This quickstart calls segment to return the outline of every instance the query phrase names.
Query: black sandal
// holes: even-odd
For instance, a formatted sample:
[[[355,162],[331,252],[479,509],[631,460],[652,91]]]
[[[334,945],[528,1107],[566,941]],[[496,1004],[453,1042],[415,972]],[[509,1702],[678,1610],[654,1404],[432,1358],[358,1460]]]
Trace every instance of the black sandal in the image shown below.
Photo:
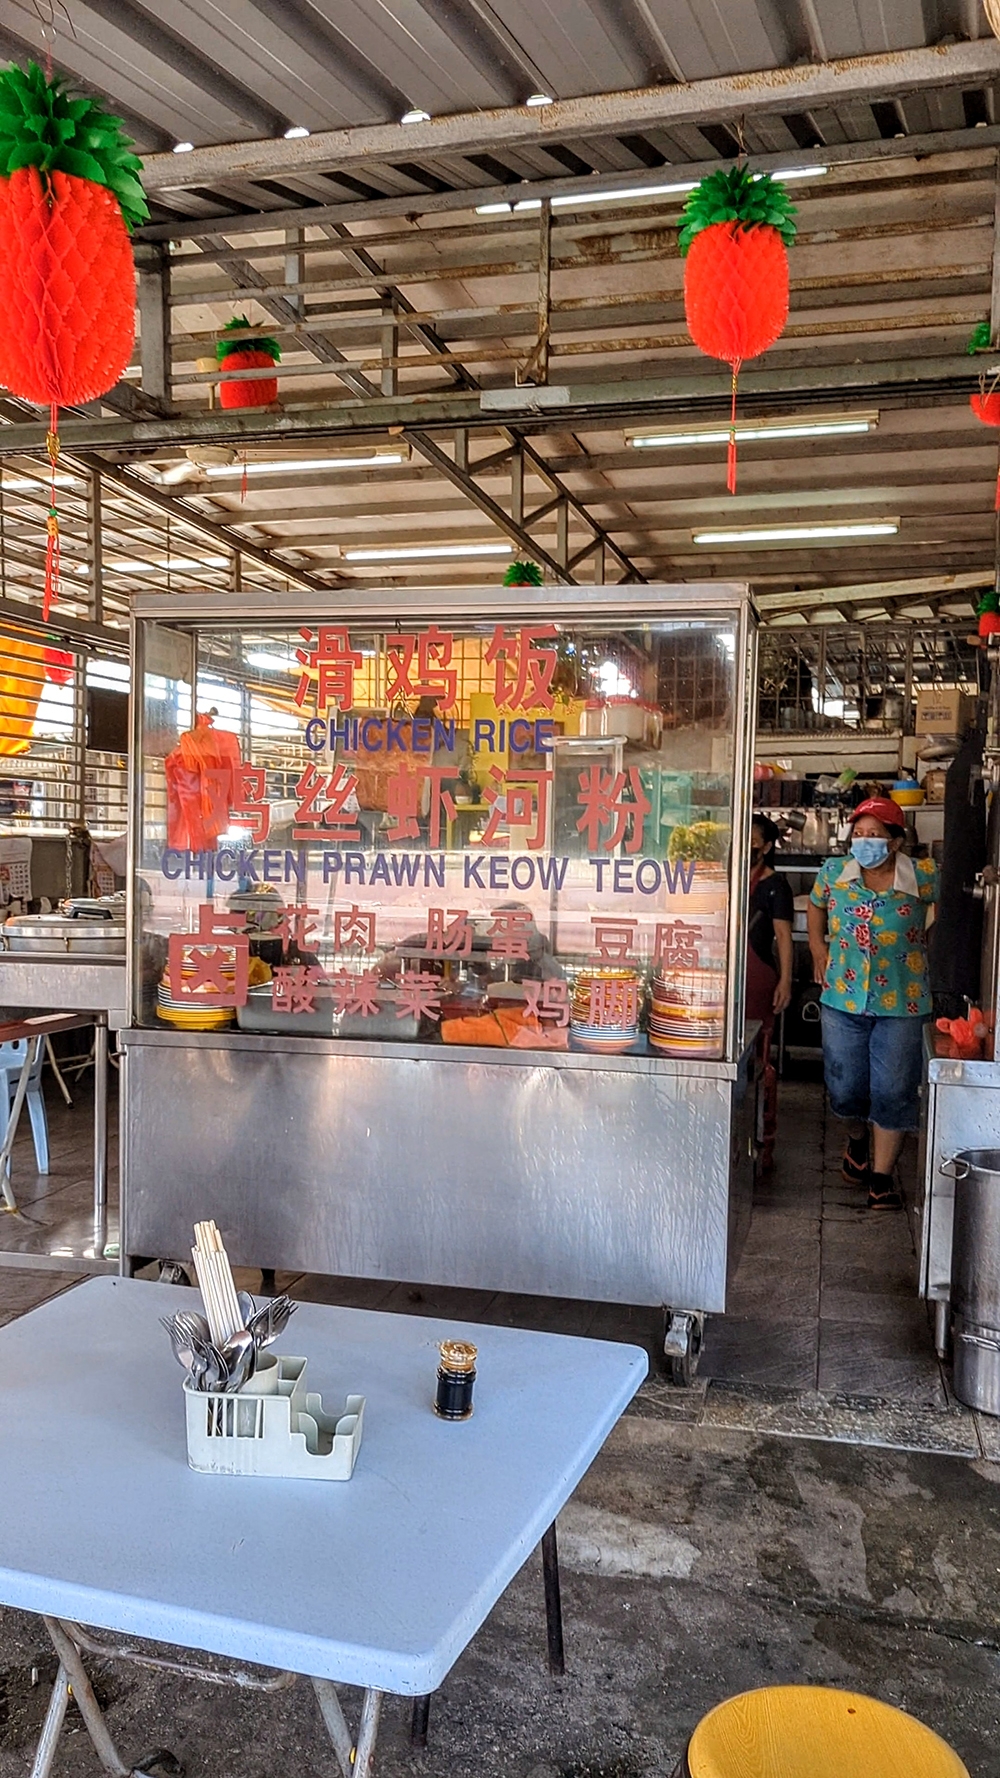
[[[842,1177],[850,1184],[866,1186],[869,1182],[869,1138],[867,1130],[862,1136],[849,1138],[842,1159]]]
[[[895,1186],[892,1176],[873,1172],[870,1177],[868,1200],[868,1208],[872,1210],[897,1210],[902,1208],[903,1204],[902,1196]]]

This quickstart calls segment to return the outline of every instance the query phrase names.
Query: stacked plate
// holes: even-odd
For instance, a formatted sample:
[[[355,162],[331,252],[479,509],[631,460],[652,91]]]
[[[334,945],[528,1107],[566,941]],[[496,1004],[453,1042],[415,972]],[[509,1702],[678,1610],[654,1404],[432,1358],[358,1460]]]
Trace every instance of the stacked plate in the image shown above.
[[[599,1054],[620,1054],[631,1050],[640,1038],[639,1023],[642,1002],[640,973],[637,969],[624,967],[584,970],[577,976],[571,1006],[571,1036],[575,1047]]]
[[[652,1003],[649,1024],[649,1041],[653,1049],[668,1056],[716,1059],[722,1054],[725,1005],[725,973],[708,967],[678,970],[660,970],[653,976]]]
[[[198,1005],[196,989],[191,998],[176,1000],[171,995],[168,981],[165,973],[158,986],[157,995],[157,1018],[176,1028],[190,1030],[215,1030],[225,1028],[233,1021],[233,1009]],[[222,975],[228,984],[235,976],[235,967],[222,966]],[[194,972],[185,969],[182,973],[186,983],[193,981]]]

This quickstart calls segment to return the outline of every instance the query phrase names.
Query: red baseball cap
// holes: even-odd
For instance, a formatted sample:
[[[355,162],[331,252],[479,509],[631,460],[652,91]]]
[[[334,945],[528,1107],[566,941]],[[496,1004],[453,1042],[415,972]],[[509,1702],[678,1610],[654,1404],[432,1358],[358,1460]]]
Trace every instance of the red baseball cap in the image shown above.
[[[851,824],[863,816],[872,816],[884,825],[905,828],[906,818],[903,809],[895,802],[887,797],[873,797],[864,801],[853,810],[848,819]]]

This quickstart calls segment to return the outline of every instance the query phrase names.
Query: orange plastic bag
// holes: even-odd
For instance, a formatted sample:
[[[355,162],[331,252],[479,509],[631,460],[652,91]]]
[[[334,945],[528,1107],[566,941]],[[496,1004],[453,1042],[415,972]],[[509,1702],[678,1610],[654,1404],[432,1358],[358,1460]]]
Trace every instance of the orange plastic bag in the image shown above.
[[[212,849],[229,823],[229,812],[236,798],[241,758],[238,737],[226,731],[214,729],[211,714],[198,714],[194,729],[181,735],[177,746],[166,760],[168,846],[181,850],[200,851]]]

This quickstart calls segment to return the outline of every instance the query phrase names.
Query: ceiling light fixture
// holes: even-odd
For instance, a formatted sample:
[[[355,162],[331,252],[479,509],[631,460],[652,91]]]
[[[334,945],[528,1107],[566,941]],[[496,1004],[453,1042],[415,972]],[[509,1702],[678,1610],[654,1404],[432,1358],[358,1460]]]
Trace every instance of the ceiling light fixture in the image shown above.
[[[408,460],[408,453],[388,451],[383,453],[376,452],[366,455],[319,458],[315,459],[250,461],[245,466],[245,473],[249,476],[267,474],[285,474],[302,473],[330,469],[362,468],[400,465]],[[244,475],[244,464],[228,464],[210,465],[205,472],[209,478],[240,476]]]
[[[538,108],[548,106],[554,102],[552,95],[542,92],[534,92],[528,96],[525,102],[526,106],[532,108]]]
[[[775,542],[807,540],[839,541],[852,538],[893,535],[899,531],[899,519],[888,519],[868,522],[860,522],[794,525],[733,530],[694,532],[692,541],[698,545],[744,544],[763,547]]]
[[[551,198],[552,209],[588,208],[595,205],[628,201],[640,201],[663,196],[689,193],[696,188],[697,180],[656,185],[651,185],[600,191],[556,195]],[[538,210],[541,206],[541,199],[525,199],[519,201],[487,204],[476,207],[476,214],[485,215],[509,214],[515,211]],[[830,171],[825,165],[775,171],[774,178],[785,181],[824,176]]]
[[[194,143],[187,141],[174,143],[172,152],[176,154],[182,154],[194,151]]]
[[[291,656],[281,656],[265,651],[250,651],[245,658],[247,664],[261,670],[292,673],[299,673],[301,668]]]
[[[289,140],[304,138],[309,137],[310,133],[309,128],[303,125],[292,125],[284,131],[284,139]]]
[[[447,559],[512,554],[514,544],[507,542],[490,542],[363,548],[349,548],[343,551],[343,558],[348,561],[365,562]]]
[[[878,410],[861,413],[823,416],[795,416],[773,420],[761,419],[736,424],[735,435],[739,442],[792,438],[822,437],[846,434],[865,434],[878,424]],[[663,431],[635,433],[627,430],[624,436],[633,448],[664,448],[682,446],[716,445],[728,442],[730,428],[716,425]]]
[[[2,487],[4,492],[34,491],[44,494],[52,484],[52,478],[46,476],[44,481],[38,478],[24,476],[8,478],[5,474],[2,479]],[[83,478],[60,472],[53,477],[56,487],[66,487],[79,484]]]
[[[402,124],[406,125],[419,124],[431,121],[430,113],[423,109],[418,107],[414,107],[403,114],[400,120]]]
[[[203,568],[217,568],[229,565],[230,557],[225,554],[198,559],[192,558],[174,558],[157,561],[145,560],[119,560],[106,562],[105,566],[112,571],[133,573],[148,572],[166,573],[199,570]]]

